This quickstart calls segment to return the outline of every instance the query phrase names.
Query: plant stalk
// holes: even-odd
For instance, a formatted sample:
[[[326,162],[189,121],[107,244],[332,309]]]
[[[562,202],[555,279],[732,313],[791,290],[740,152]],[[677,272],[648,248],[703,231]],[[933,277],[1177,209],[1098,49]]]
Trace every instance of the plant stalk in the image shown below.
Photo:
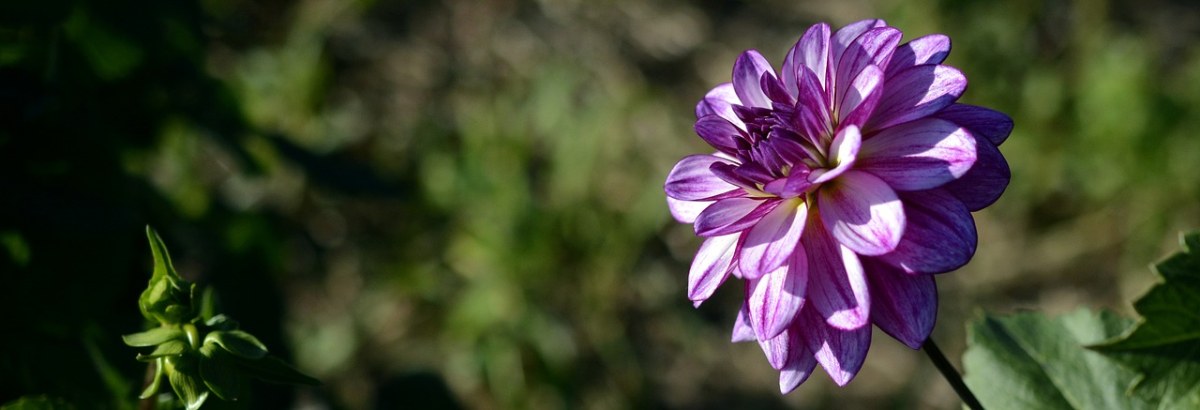
[[[930,337],[923,345],[922,348],[936,367],[953,388],[966,406],[973,410],[983,410],[983,407],[978,400],[965,383],[959,373],[947,359]]]

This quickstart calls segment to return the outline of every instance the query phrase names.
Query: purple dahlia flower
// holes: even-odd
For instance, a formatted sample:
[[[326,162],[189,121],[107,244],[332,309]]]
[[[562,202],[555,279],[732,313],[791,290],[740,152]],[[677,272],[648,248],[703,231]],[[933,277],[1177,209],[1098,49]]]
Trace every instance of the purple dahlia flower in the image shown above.
[[[695,233],[704,238],[689,272],[688,296],[698,306],[732,275],[745,281],[745,300],[733,330],[733,341],[758,340],[773,368],[781,370],[780,389],[788,393],[808,378],[818,362],[839,386],[848,383],[861,368],[869,346],[872,323],[911,348],[918,349],[930,335],[936,316],[937,295],[933,275],[962,267],[974,254],[977,237],[971,213],[993,203],[1008,186],[1009,167],[997,147],[1013,129],[1010,117],[991,109],[956,103],[968,83],[960,70],[941,64],[951,50],[948,36],[934,34],[899,44],[902,33],[881,20],[865,20],[832,32],[826,23],[812,26],[788,53],[778,74],[757,51],[747,50],[734,62],[732,81],[715,87],[697,104],[695,130],[717,153],[684,157],[670,173],[664,186],[672,215],[681,222],[694,224]]]

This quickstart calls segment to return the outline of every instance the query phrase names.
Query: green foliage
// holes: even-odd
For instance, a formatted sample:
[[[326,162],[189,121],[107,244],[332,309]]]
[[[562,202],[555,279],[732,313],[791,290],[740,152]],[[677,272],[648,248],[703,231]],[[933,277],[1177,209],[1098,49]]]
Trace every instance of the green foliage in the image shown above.
[[[154,269],[146,289],[138,300],[144,318],[159,322],[159,327],[121,337],[131,347],[155,347],[150,354],[138,354],[137,359],[155,365],[155,379],[139,397],[144,399],[154,396],[160,387],[160,380],[165,375],[175,393],[188,410],[199,409],[207,399],[210,392],[225,400],[236,400],[244,394],[250,377],[270,382],[317,385],[318,381],[297,371],[276,358],[268,356],[267,348],[257,337],[238,329],[238,323],[222,314],[214,314],[211,291],[202,293],[204,301],[197,302],[197,286],[182,279],[172,266],[169,254],[160,237],[151,227],[146,228],[154,259]],[[201,309],[194,308],[199,302]]]
[[[1137,323],[1118,337],[1093,347],[1135,370],[1141,375],[1130,388],[1136,392],[1161,398],[1161,409],[1200,409],[1200,232],[1181,236],[1182,251],[1157,264],[1156,270],[1163,280],[1133,304],[1141,317]]]
[[[0,410],[73,410],[77,407],[62,399],[43,396],[25,396],[13,401],[0,405]]]
[[[1200,326],[1196,312],[1200,310],[1200,232],[1182,236],[1183,250],[1160,263],[1155,267],[1164,280],[1133,304],[1142,317],[1137,323],[1103,311],[1098,314],[1083,310],[1056,318],[1034,313],[1022,313],[1004,317],[985,315],[969,324],[968,349],[963,356],[967,383],[986,407],[999,409],[1116,408],[1194,409],[1200,407]]]

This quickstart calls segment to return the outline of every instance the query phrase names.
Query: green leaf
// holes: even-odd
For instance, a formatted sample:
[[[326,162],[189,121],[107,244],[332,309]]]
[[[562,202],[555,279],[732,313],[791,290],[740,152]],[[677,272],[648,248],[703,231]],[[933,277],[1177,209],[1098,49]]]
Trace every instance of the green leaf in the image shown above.
[[[271,356],[267,356],[260,359],[247,359],[234,356],[230,356],[235,364],[248,375],[267,382],[316,386],[322,384],[318,380],[300,372],[276,357]]]
[[[171,385],[176,394],[185,404],[187,410],[198,410],[208,396],[209,392],[199,377],[199,370],[196,362],[196,358],[190,355],[168,357],[164,360],[167,365],[166,372]]]
[[[154,269],[152,275],[152,279],[163,277],[179,278],[174,268],[168,251],[161,238],[151,226],[146,226],[146,233],[150,243],[154,261]]]
[[[154,361],[155,371],[154,377],[150,385],[140,394],[139,399],[146,399],[154,396],[158,391],[160,387],[165,365],[164,364],[164,358],[160,358]]]
[[[1097,314],[1084,309],[1053,319],[1034,313],[1022,313],[1005,317],[985,315],[969,324],[968,349],[964,355],[965,381],[987,409],[1103,409],[1107,408],[1136,409],[1153,407],[1146,396],[1128,394],[1127,388],[1138,375],[1102,354],[1086,349],[1084,345],[1107,339],[1129,325],[1130,321],[1105,312]]]
[[[235,330],[239,327],[239,323],[223,314],[218,314],[213,316],[205,322],[206,325],[217,330],[229,331],[230,330]]]
[[[195,313],[195,286],[179,277],[171,262],[170,256],[165,245],[159,236],[151,227],[147,226],[147,236],[150,243],[154,261],[154,269],[147,287],[139,297],[139,307],[144,317],[165,324],[177,324],[189,322]]]
[[[267,354],[267,348],[254,336],[246,332],[238,330],[232,330],[228,331],[216,331],[208,333],[205,337],[204,344],[208,345],[212,343],[219,345],[227,351],[238,356],[249,359],[259,359],[263,357]]]
[[[206,386],[221,399],[235,401],[244,394],[249,381],[247,377],[242,374],[233,362],[228,353],[213,344],[207,344],[200,349],[201,356],[200,365],[200,374]]]
[[[1142,318],[1119,336],[1093,347],[1143,375],[1129,388],[1139,393],[1156,397],[1160,402],[1161,408],[1200,409],[1200,233],[1192,233],[1181,237],[1183,250],[1158,263],[1155,268],[1162,280],[1133,304]]]
[[[150,361],[161,357],[176,356],[181,354],[188,350],[189,345],[184,340],[169,340],[161,344],[157,345],[156,349],[151,353],[147,355],[140,354],[137,356],[137,360],[142,361]]]
[[[185,338],[184,332],[177,327],[171,326],[169,327],[159,327],[142,332],[128,335],[123,335],[122,338],[126,345],[133,347],[140,347],[155,346],[170,340],[181,340]]]

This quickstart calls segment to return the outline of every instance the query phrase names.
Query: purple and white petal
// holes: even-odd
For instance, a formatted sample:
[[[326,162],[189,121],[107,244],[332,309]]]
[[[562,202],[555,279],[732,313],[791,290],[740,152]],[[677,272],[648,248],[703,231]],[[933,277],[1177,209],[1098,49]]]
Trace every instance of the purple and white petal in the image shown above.
[[[736,155],[738,148],[738,140],[743,138],[743,131],[727,120],[718,115],[711,114],[700,118],[694,125],[694,129],[698,136],[720,151],[732,155]]]
[[[830,102],[816,73],[806,69],[801,69],[799,74],[799,94],[797,98],[797,111],[792,123],[795,128],[813,144],[820,144],[820,136],[828,134],[832,131],[832,121],[830,117]]]
[[[697,119],[709,115],[717,115],[727,120],[743,131],[747,129],[744,123],[736,114],[733,109],[733,105],[742,105],[741,101],[737,96],[732,83],[723,83],[710,90],[701,101],[697,104],[696,111]]]
[[[804,303],[807,283],[807,259],[802,259],[795,263],[787,264],[757,279],[750,279],[752,288],[748,301],[751,325],[758,340],[774,338],[789,327]],[[797,256],[803,256],[803,249],[797,249]]]
[[[887,253],[895,249],[905,229],[905,217],[902,205],[896,193],[882,180],[866,172],[851,170],[844,173],[836,179],[822,186],[817,195],[820,216],[827,229],[838,242],[859,254],[871,256]]]
[[[841,101],[840,116],[843,125],[852,125],[861,127],[866,122],[878,105],[884,90],[883,72],[877,66],[869,65],[863,69],[846,90]]]
[[[794,198],[781,201],[781,204],[765,216],[752,228],[748,231],[744,242],[739,251],[738,260],[742,273],[749,278],[756,278],[777,269],[792,257],[793,252],[803,252],[798,245],[807,217],[807,204],[800,199]]]
[[[827,234],[818,218],[810,218],[811,222],[807,228],[802,243],[808,258],[808,267],[809,282],[806,294],[808,303],[832,326],[844,329],[855,329],[869,325],[870,301],[865,276],[856,254]]]
[[[718,200],[698,215],[694,224],[695,231],[698,236],[707,237],[719,236],[742,231],[751,227],[780,203],[776,200],[766,200],[754,198],[739,197]]]
[[[777,370],[784,368],[788,361],[790,354],[790,349],[789,336],[785,334],[781,334],[770,339],[759,339],[758,341],[766,356],[770,365]]]
[[[965,104],[957,103],[945,108],[935,114],[935,116],[955,123],[967,129],[978,138],[985,138],[997,146],[1001,145],[1011,133],[1014,125],[1012,119],[1006,114],[988,108]]]
[[[902,35],[900,31],[890,27],[878,27],[866,31],[849,44],[838,61],[835,79],[836,88],[835,101],[842,102],[849,98],[848,93],[852,90],[851,86],[867,67],[875,66],[878,73],[879,78],[876,82],[882,83],[883,75],[882,67],[886,67]],[[848,109],[842,109],[841,113],[849,113]]]
[[[932,274],[948,272],[964,265],[973,257],[977,242],[977,234],[974,222],[970,212],[962,202],[940,189],[923,191],[907,192],[899,194],[904,205],[906,222],[905,232],[895,251],[877,257],[909,274]]]
[[[824,87],[829,57],[830,39],[830,27],[824,23],[820,23],[809,28],[790,51],[784,63],[781,74],[783,82],[794,95],[798,95],[798,86],[803,76],[802,71],[806,69],[818,74],[818,84]]]
[[[838,64],[847,48],[864,33],[874,28],[887,26],[883,19],[868,19],[849,24],[838,30],[831,37],[830,49],[831,61],[831,71],[837,68]]]
[[[951,42],[948,36],[940,34],[931,34],[910,41],[898,47],[893,55],[891,62],[887,65],[886,77],[891,78],[901,71],[913,66],[927,64],[940,64],[947,58],[951,48]]]
[[[815,368],[817,361],[812,352],[807,347],[801,333],[807,331],[794,326],[785,332],[789,340],[788,358],[784,367],[780,369],[780,377],[779,381],[781,393],[786,394],[794,390],[810,376]]]
[[[700,213],[715,201],[684,201],[675,199],[668,196],[666,199],[671,215],[679,222],[687,224],[692,224]]]
[[[744,300],[741,308],[735,320],[732,332],[731,341],[735,343],[739,342],[756,341],[757,339],[753,329],[750,324],[750,319],[749,306]]]
[[[691,266],[688,281],[688,296],[693,302],[696,307],[709,298],[715,290],[728,278],[732,265],[739,234],[731,234],[707,239],[699,248]]]
[[[734,64],[733,75],[733,86],[739,100],[745,105],[750,107],[771,108],[771,104],[761,87],[761,78],[764,73],[769,73],[773,76],[774,72],[767,60],[757,50],[747,50],[741,54]]]
[[[927,64],[912,67],[901,71],[893,77],[888,78],[884,92],[874,114],[864,127],[867,133],[929,116],[954,103],[966,89],[967,81],[964,75],[958,70],[952,67],[942,65]]]
[[[680,160],[674,167],[668,175],[663,188],[668,197],[688,201],[712,200],[724,196],[730,192],[740,188],[725,181],[711,170],[713,163],[730,163],[726,160],[712,155],[690,155]]]
[[[895,190],[908,191],[931,189],[945,184],[966,174],[976,161],[976,140],[967,130],[947,121],[934,118],[928,118],[885,129],[864,141],[858,156],[856,169],[867,171],[883,180]]]
[[[942,189],[954,196],[964,203],[969,210],[977,211],[986,207],[997,201],[1007,187],[1011,177],[1011,172],[1006,160],[997,147],[986,140],[977,139],[976,148],[977,159],[973,166],[961,177],[942,186]]]
[[[919,349],[929,336],[936,320],[937,306],[937,292],[933,275],[909,275],[886,263],[865,257],[862,262],[867,272],[873,300],[872,322],[882,330],[911,348]]]
[[[819,314],[805,310],[797,321],[802,325],[805,333],[802,337],[806,343],[806,347],[813,352],[816,359],[838,386],[843,386],[850,382],[861,368],[863,364],[870,345],[871,333],[871,326],[865,326],[852,330],[839,329],[828,325],[822,321]]]
[[[830,145],[829,153],[832,157],[835,168],[813,170],[808,176],[809,181],[814,184],[819,184],[832,180],[847,171],[856,163],[862,144],[862,139],[858,127],[851,125],[841,130]]]

